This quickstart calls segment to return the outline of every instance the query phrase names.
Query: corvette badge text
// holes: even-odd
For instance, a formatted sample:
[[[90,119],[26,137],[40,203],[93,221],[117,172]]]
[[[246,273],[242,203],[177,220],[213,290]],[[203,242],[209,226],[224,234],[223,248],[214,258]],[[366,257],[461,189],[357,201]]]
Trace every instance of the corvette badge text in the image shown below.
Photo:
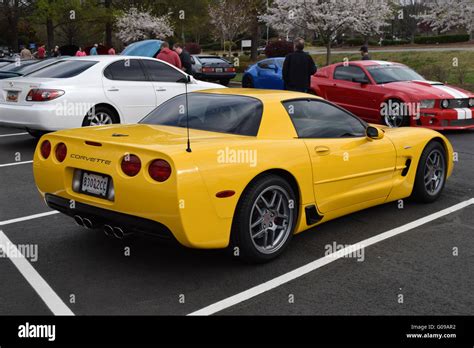
[[[55,325],[37,325],[26,322],[26,323],[18,327],[18,338],[47,338],[49,342],[55,341],[56,334]]]
[[[109,165],[113,162],[112,161],[98,158],[90,157],[83,155],[76,154],[72,154],[69,156],[73,159],[87,161],[93,163],[97,163],[102,164]]]

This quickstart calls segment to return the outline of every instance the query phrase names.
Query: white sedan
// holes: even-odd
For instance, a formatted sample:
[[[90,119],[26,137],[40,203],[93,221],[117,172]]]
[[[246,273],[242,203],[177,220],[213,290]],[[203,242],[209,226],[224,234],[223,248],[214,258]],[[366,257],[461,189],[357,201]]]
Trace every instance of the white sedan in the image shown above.
[[[216,84],[200,81],[188,76],[184,72],[165,62],[153,58],[120,56],[89,56],[83,57],[64,58],[53,64],[23,77],[2,80],[0,92],[0,125],[8,127],[26,129],[32,136],[39,136],[44,132],[78,127],[119,123],[136,123],[162,103],[178,95],[185,93],[186,80],[188,91],[223,87]]]

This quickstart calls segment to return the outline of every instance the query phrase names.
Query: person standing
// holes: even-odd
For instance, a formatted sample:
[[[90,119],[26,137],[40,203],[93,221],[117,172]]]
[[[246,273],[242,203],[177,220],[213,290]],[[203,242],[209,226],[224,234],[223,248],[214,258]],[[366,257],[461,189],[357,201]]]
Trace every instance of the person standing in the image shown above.
[[[75,56],[79,57],[86,56],[86,52],[83,51],[82,47],[79,47],[78,51],[76,52]]]
[[[285,90],[297,91],[306,93],[310,88],[311,76],[315,74],[317,70],[317,68],[311,56],[303,51],[305,44],[304,39],[298,37],[294,42],[295,52],[288,54],[285,59],[283,66],[283,71],[282,73],[284,82]]]
[[[52,56],[55,57],[60,57],[61,55],[61,53],[59,49],[59,46],[55,46],[54,51],[53,49]]]
[[[20,58],[24,60],[29,60],[33,59],[33,56],[30,50],[25,47],[27,46],[23,46],[23,47],[20,53]]]
[[[163,42],[159,53],[156,57],[156,58],[164,61],[175,66],[176,67],[180,69],[182,68],[181,61],[179,56],[175,51],[171,50],[170,51],[169,45],[167,42]]]
[[[178,43],[177,43],[173,45],[173,49],[179,56],[181,62],[182,68],[182,70],[186,72],[187,74],[192,75],[192,63],[190,54],[185,50],[182,44]]]
[[[96,42],[92,48],[91,47],[90,54],[91,56],[96,55],[98,55],[98,45]]]
[[[360,50],[362,58],[360,59],[363,60],[371,60],[371,58],[369,54],[369,51],[367,46],[362,46]]]
[[[38,49],[37,54],[37,58],[40,59],[45,59],[46,55],[46,51],[45,46],[43,43]]]

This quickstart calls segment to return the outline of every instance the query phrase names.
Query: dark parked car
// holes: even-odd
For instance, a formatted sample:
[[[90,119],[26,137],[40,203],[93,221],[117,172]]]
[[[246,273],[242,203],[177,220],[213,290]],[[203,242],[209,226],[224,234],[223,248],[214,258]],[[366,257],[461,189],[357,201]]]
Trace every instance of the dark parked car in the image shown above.
[[[215,81],[219,81],[222,85],[227,86],[231,79],[235,78],[236,74],[236,70],[233,64],[223,58],[218,56],[206,55],[192,55],[192,65],[193,73],[194,77],[200,80]]]
[[[56,62],[59,58],[48,58],[50,59],[38,60],[26,60],[10,62],[3,66],[0,65],[0,79],[5,79],[9,78],[22,76],[36,71]]]

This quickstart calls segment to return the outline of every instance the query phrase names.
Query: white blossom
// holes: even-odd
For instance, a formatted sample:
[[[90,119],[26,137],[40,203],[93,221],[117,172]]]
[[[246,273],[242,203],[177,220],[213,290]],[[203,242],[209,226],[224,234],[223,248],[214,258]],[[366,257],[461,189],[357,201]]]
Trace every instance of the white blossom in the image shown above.
[[[259,17],[261,21],[266,23],[276,29],[287,34],[291,31],[296,32],[312,31],[326,42],[328,51],[328,63],[329,61],[331,43],[338,35],[349,29],[353,30],[367,36],[380,33],[385,25],[391,13],[391,9],[387,0],[275,0],[267,12]]]
[[[419,24],[428,24],[432,30],[437,32],[444,33],[456,28],[464,28],[472,37],[474,28],[474,0],[436,0],[428,4],[428,11],[424,14],[416,16],[420,21]]]
[[[128,43],[140,40],[157,38],[162,39],[173,35],[173,29],[169,15],[159,16],[160,17],[154,16],[148,11],[139,11],[136,7],[131,7],[128,11],[118,18],[116,22],[117,32],[117,37],[124,42]]]

